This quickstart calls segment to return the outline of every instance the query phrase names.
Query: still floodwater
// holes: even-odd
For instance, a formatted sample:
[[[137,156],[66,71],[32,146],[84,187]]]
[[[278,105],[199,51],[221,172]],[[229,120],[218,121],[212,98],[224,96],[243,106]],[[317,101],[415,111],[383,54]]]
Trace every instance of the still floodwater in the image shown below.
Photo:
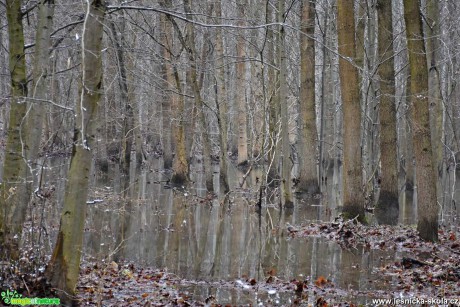
[[[189,190],[167,188],[167,175],[160,167],[160,160],[155,160],[137,175],[132,168],[131,181],[125,190],[126,198],[122,198],[121,181],[116,171],[107,175],[94,175],[91,195],[91,199],[98,199],[103,201],[88,206],[85,234],[85,251],[84,256],[85,260],[107,261],[123,259],[147,266],[165,269],[185,279],[208,281],[236,281],[251,278],[262,281],[275,272],[278,278],[288,281],[293,279],[314,281],[320,276],[324,276],[340,288],[364,291],[379,289],[386,290],[391,281],[382,279],[378,275],[378,268],[402,258],[393,252],[383,251],[366,251],[362,249],[344,250],[335,243],[319,238],[291,238],[286,230],[286,223],[295,225],[306,224],[312,221],[329,220],[337,216],[337,208],[331,200],[335,197],[324,197],[321,201],[317,199],[298,199],[293,209],[280,210],[277,204],[276,196],[267,198],[275,200],[263,205],[261,211],[256,211],[258,173],[257,169],[249,175],[241,187],[243,174],[233,168],[232,191],[223,202],[224,197],[208,198],[203,186],[200,172],[194,172],[195,186]],[[260,299],[250,292],[224,289],[206,283],[184,289],[200,300],[212,294],[220,304],[257,304]],[[51,173],[58,191],[62,190],[63,182],[56,178],[64,178],[66,165],[56,161],[56,168]],[[413,210],[408,209],[400,213],[400,220],[413,220]],[[59,213],[58,208],[49,226],[53,229],[58,229]],[[289,303],[290,298],[281,296],[276,299]],[[55,197],[62,198],[59,191]]]

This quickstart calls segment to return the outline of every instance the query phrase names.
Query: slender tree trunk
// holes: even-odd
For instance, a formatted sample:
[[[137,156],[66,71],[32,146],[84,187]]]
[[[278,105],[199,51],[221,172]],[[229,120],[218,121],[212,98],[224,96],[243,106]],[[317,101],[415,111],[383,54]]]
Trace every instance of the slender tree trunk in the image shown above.
[[[431,139],[429,112],[428,87],[428,73],[424,41],[423,36],[422,19],[420,9],[420,4],[418,0],[404,0],[404,15],[408,44],[410,76],[410,98],[412,113],[412,120],[413,142],[416,167],[416,179],[418,210],[418,223],[417,228],[422,239],[430,241],[438,241],[438,207],[436,195],[436,180]]]
[[[362,220],[364,217],[364,201],[362,185],[362,156],[360,142],[361,109],[360,102],[358,70],[351,61],[355,59],[356,55],[355,28],[355,23],[352,0],[338,0],[338,50],[340,55],[339,66],[339,71],[343,109],[343,124],[344,128],[343,141],[343,153],[344,157],[343,172],[344,207],[344,211],[350,219],[358,215]]]
[[[170,24],[165,15],[160,15],[160,22],[162,27],[161,42],[163,46],[163,54],[164,60],[162,64],[163,83],[162,108],[162,137],[163,153],[164,167],[167,169],[171,167],[173,162],[172,149],[176,146],[172,143],[173,139],[171,138],[172,126],[173,125],[171,116],[173,111],[172,107],[174,103],[173,100],[175,99],[174,94],[169,91],[169,87],[173,84],[174,77],[170,59],[171,58],[170,54],[172,51],[172,31]]]
[[[282,150],[280,176],[281,174],[281,190],[282,198],[281,198],[283,206],[288,208],[293,206],[291,187],[291,171],[292,167],[291,156],[291,149],[289,137],[289,124],[287,82],[287,65],[285,41],[285,27],[281,25],[279,36],[279,47],[278,52],[280,67],[280,71],[279,80],[280,84],[279,95],[280,106],[281,134]],[[279,0],[278,4],[279,18],[279,22],[283,23],[284,19],[285,7],[284,0]]]
[[[9,46],[9,68],[11,76],[11,92],[9,122],[7,133],[7,139],[3,169],[3,181],[0,186],[0,246],[2,250],[2,257],[8,259],[19,260],[19,248],[24,220],[26,215],[27,203],[22,203],[19,192],[24,190],[26,171],[26,164],[23,157],[24,151],[23,143],[24,139],[22,122],[26,113],[27,82],[25,56],[24,49],[24,39],[21,8],[21,1],[15,0],[6,0],[6,11],[8,24]]]
[[[182,184],[188,181],[188,175],[189,167],[187,157],[186,145],[185,130],[185,124],[184,115],[185,103],[184,96],[180,95],[177,99],[173,99],[173,103],[174,121],[172,124],[172,132],[175,139],[175,155],[173,161],[173,175],[171,181],[175,184]],[[181,84],[179,77],[176,67],[173,67],[174,73],[174,77],[177,88],[179,93],[182,93],[182,89]]]
[[[197,69],[195,43],[195,35],[193,25],[188,22],[187,27],[188,36],[187,36],[184,48],[186,48],[188,53],[191,67],[190,68],[190,75],[191,83],[194,95],[195,106],[197,110],[199,118],[199,125],[202,138],[202,149],[206,186],[207,190],[211,192],[214,190],[213,185],[213,173],[211,161],[211,153],[210,142],[205,114],[204,106],[199,85],[197,73]],[[184,10],[189,14],[187,18],[192,21],[191,12],[191,0],[184,0]]]
[[[222,192],[226,194],[229,190],[228,177],[228,161],[227,157],[228,147],[227,145],[228,141],[228,107],[225,75],[224,56],[224,46],[223,42],[222,29],[218,28],[216,34],[216,64],[217,74],[216,78],[217,82],[216,105],[218,109],[218,120],[220,136],[219,138],[220,150],[220,184],[223,189]],[[221,23],[222,12],[221,0],[217,0],[215,7],[215,14]]]
[[[86,204],[92,153],[92,149],[95,144],[95,138],[96,116],[101,95],[102,87],[102,56],[101,52],[105,9],[105,1],[95,0],[87,3],[86,17],[83,25],[82,46],[82,82],[80,92],[80,99],[76,105],[76,112],[75,131],[73,149],[60,224],[57,240],[52,257],[47,268],[46,275],[52,287],[60,289],[59,293],[62,303],[66,305],[74,303],[75,288],[78,281],[81,255],[83,248],[83,231],[86,212]]]
[[[244,35],[244,30],[240,30],[241,33],[238,34],[236,47],[237,51],[236,78],[236,99],[238,110],[237,114],[238,140],[238,164],[240,165],[248,162],[248,153],[247,120],[246,93],[246,81],[245,74],[246,76],[245,62],[244,60],[246,53],[245,54],[246,47]],[[238,25],[242,27],[245,16],[245,5],[244,1],[240,0],[237,2],[238,18],[239,20]]]
[[[437,189],[438,195],[441,195],[441,181],[443,170],[442,161],[444,133],[443,124],[443,103],[441,95],[441,91],[440,72],[438,63],[440,48],[439,36],[441,35],[439,21],[439,13],[438,1],[434,0],[429,0],[427,3],[427,16],[426,20],[427,24],[427,35],[426,46],[427,50],[428,80],[430,115],[432,137],[431,137],[435,161],[437,179]]]
[[[300,133],[299,142],[300,152],[299,156],[300,172],[298,187],[301,191],[305,191],[309,193],[315,193],[319,192],[319,188],[317,172],[317,135],[316,118],[315,95],[315,44],[314,40],[315,18],[315,1],[303,0],[301,4],[301,31],[307,34],[300,33],[301,58],[300,69]]]
[[[391,1],[382,0],[378,0],[377,4],[378,20],[378,49],[380,64],[378,71],[380,79],[380,127],[381,177],[380,194],[378,204],[379,209],[384,210],[382,211],[398,208],[397,151],[396,113],[395,94],[394,50],[393,47],[393,34],[392,17],[392,6]]]
[[[186,120],[184,118],[185,100],[183,95],[176,95],[172,93],[167,93],[166,95],[169,100],[170,98],[171,112],[171,144],[174,149],[175,154],[172,161],[172,166],[173,174],[171,180],[172,184],[181,185],[188,181],[188,175],[189,167],[187,157],[185,131],[185,124]],[[162,43],[163,45],[163,55],[165,59],[164,67],[166,76],[166,86],[165,90],[170,91],[173,87],[175,83],[178,94],[183,92],[182,85],[179,74],[174,63],[175,60],[173,56],[174,46],[174,40],[171,20],[163,15],[160,17],[163,27],[164,34]],[[167,9],[170,9],[172,5],[170,0],[166,0],[159,3]]]
[[[270,26],[267,30],[267,62],[269,65],[267,73],[269,111],[268,144],[268,161],[269,165],[268,174],[268,178],[273,178],[278,176],[279,154],[278,134],[279,132],[278,122],[280,113],[279,96],[277,93],[278,83],[278,72],[275,68],[276,64],[275,54],[277,46],[275,41],[276,37],[272,28]],[[266,10],[266,23],[274,22],[276,21],[271,4],[267,1]]]
[[[123,18],[118,30],[114,20],[110,22],[112,32],[112,36],[115,46],[117,65],[118,72],[117,72],[120,91],[120,95],[122,110],[122,131],[120,149],[120,160],[123,177],[123,186],[122,190],[126,196],[129,180],[129,174],[131,158],[131,151],[133,143],[134,125],[134,113],[131,99],[132,95],[128,85],[126,65],[125,54],[124,50],[126,46],[124,35],[124,20]]]
[[[46,109],[42,100],[51,100],[49,89],[50,81],[49,77],[51,40],[50,36],[53,26],[54,4],[54,0],[47,1],[43,0],[39,2],[38,22],[36,36],[34,63],[32,74],[33,78],[31,101],[28,108],[26,125],[24,129],[25,147],[26,160],[28,164],[28,171],[31,171],[32,178],[27,178],[26,191],[21,192],[22,203],[28,203],[32,192],[32,183],[38,184],[38,173],[40,167],[36,164],[38,155],[40,151],[40,146]],[[35,189],[40,189],[38,185]]]

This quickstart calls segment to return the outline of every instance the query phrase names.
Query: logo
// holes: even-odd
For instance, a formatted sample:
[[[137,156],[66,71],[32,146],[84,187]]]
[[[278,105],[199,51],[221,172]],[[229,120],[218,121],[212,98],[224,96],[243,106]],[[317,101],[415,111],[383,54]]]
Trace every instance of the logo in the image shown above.
[[[60,299],[58,298],[36,298],[38,297],[30,298],[26,298],[24,297],[15,290],[11,291],[9,290],[4,291],[6,292],[1,291],[1,298],[5,304],[10,305],[18,305],[22,306],[31,305],[59,305],[60,303]]]
[[[14,299],[23,297],[22,296],[22,295],[17,293],[17,291],[15,290],[11,292],[12,291],[8,290],[5,292],[1,292],[1,298],[3,301],[3,302],[7,304],[11,304],[11,300]]]

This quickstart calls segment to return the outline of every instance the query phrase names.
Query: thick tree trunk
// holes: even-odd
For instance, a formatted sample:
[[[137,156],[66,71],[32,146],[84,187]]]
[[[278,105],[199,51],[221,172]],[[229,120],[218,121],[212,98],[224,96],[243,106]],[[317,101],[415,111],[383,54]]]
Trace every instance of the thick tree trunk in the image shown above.
[[[391,1],[381,0],[377,1],[378,23],[378,50],[380,63],[378,71],[380,79],[380,140],[381,162],[381,186],[378,204],[378,209],[387,212],[398,208],[397,151],[396,112],[395,95],[395,82],[392,17],[392,6]],[[392,221],[387,222],[392,224]]]
[[[410,76],[410,98],[412,113],[412,120],[413,142],[416,167],[416,181],[418,208],[418,223],[417,228],[422,239],[430,241],[437,241],[438,237],[438,207],[436,195],[436,180],[431,139],[429,112],[428,87],[428,72],[426,58],[425,47],[423,37],[422,19],[420,9],[420,4],[418,0],[404,0],[404,15],[408,44]]]
[[[101,53],[105,7],[105,1],[95,0],[87,3],[87,11],[83,27],[82,46],[82,82],[80,92],[80,99],[76,105],[76,117],[73,149],[60,224],[60,227],[54,251],[46,272],[48,280],[53,287],[59,289],[62,304],[69,305],[74,303],[73,298],[79,275],[81,253],[83,249],[83,229],[85,220],[89,178],[92,154],[92,149],[95,144],[95,138],[96,116],[101,95],[102,85],[102,57]]]
[[[319,192],[319,188],[317,172],[317,135],[316,118],[315,95],[315,44],[313,39],[315,26],[315,1],[304,0],[301,4],[301,31],[307,34],[300,33],[301,58],[300,69],[300,130],[299,143],[300,151],[299,155],[300,173],[298,187],[300,191],[305,191],[309,193],[315,193]]]
[[[344,157],[343,170],[344,211],[348,217],[352,218],[359,215],[362,220],[364,217],[364,202],[362,182],[362,156],[360,144],[361,116],[358,70],[351,61],[355,59],[356,55],[355,28],[355,23],[352,0],[338,0],[338,50],[340,55],[339,66],[339,71],[343,109],[343,124],[344,128],[343,141],[343,153]]]
[[[0,186],[0,244],[2,256],[6,259],[19,260],[19,248],[24,220],[26,215],[27,203],[21,203],[20,192],[25,190],[26,164],[23,156],[24,152],[23,144],[24,134],[22,122],[26,114],[27,82],[25,57],[24,48],[24,39],[21,9],[21,1],[15,0],[8,0],[6,3],[6,11],[8,24],[9,46],[9,68],[11,76],[11,92],[9,122],[7,133],[7,139],[3,169],[3,181]]]

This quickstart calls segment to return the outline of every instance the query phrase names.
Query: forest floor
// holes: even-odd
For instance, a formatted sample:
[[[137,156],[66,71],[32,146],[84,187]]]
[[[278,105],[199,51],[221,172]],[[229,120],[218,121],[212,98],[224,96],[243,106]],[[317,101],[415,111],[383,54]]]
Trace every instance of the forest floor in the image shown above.
[[[215,296],[201,297],[192,289],[201,288],[243,293],[255,299],[252,305],[269,306],[299,305],[306,306],[346,306],[377,305],[371,299],[412,298],[411,305],[417,305],[423,298],[425,303],[434,298],[440,300],[431,305],[460,306],[460,241],[457,235],[460,229],[439,229],[439,242],[435,243],[424,242],[419,239],[415,230],[411,227],[365,226],[355,221],[344,221],[340,219],[333,222],[314,223],[297,227],[291,226],[286,229],[290,237],[322,237],[336,242],[344,249],[355,249],[359,247],[369,250],[375,249],[399,251],[401,255],[407,255],[398,261],[390,262],[384,266],[375,268],[377,274],[391,281],[390,287],[386,290],[359,291],[339,288],[330,280],[321,276],[314,280],[283,280],[277,277],[275,271],[267,273],[265,280],[256,280],[249,277],[231,281],[210,282],[197,280],[187,280],[164,270],[143,267],[130,263],[83,263],[79,283],[77,287],[78,297],[81,306],[220,306],[244,305],[237,301],[233,303],[219,301]],[[53,293],[43,289],[43,283],[38,287],[31,281],[38,278],[22,277],[12,281],[15,289],[25,297],[40,296],[52,297]],[[380,305],[394,305],[389,302]]]
[[[412,298],[411,305],[416,305],[424,299],[425,305],[431,299],[439,299],[428,305],[460,305],[460,241],[456,235],[459,229],[451,230],[439,229],[439,243],[428,243],[420,240],[414,228],[406,227],[374,226],[370,227],[364,226],[354,221],[338,221],[326,223],[317,223],[299,227],[289,227],[288,234],[293,237],[325,237],[336,242],[344,249],[353,249],[359,246],[369,249],[387,249],[398,250],[411,257],[403,257],[401,261],[390,263],[383,267],[375,268],[382,277],[393,280],[389,290],[359,291],[338,288],[329,280],[321,276],[314,280],[282,280],[277,277],[275,272],[268,273],[266,280],[257,280],[250,278],[233,281],[209,282],[183,279],[173,274],[161,270],[138,267],[133,264],[118,264],[114,262],[104,265],[87,265],[82,271],[78,290],[82,305],[125,306],[228,306],[232,304],[219,302],[214,296],[198,299],[186,289],[196,286],[241,291],[251,294],[257,298],[257,305],[264,306],[297,305],[326,306],[355,306],[372,304],[373,298]],[[281,294],[286,298],[283,303],[275,293]],[[355,301],[357,297],[366,298],[365,301]],[[388,302],[381,305],[392,305]]]

